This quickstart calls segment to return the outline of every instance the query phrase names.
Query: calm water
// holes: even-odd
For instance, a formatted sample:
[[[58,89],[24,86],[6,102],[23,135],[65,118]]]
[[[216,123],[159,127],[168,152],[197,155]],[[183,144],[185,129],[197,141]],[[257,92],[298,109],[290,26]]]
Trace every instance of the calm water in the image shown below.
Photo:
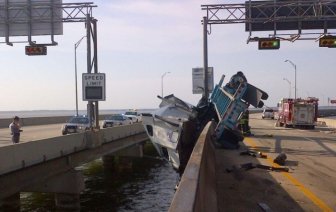
[[[0,119],[5,118],[11,118],[16,115],[17,116],[24,118],[33,117],[41,117],[60,116],[71,116],[75,115],[75,110],[34,110],[30,111],[0,111]],[[129,110],[127,109],[122,109],[118,110],[100,110],[100,114],[111,114],[120,113],[124,113]],[[138,112],[143,113],[149,113],[153,111],[153,109],[139,109]],[[82,115],[86,114],[86,110],[79,110],[79,114],[83,114]]]
[[[80,196],[81,202],[81,211],[147,211],[167,211],[174,194],[174,188],[176,184],[177,176],[171,165],[164,161],[152,157],[138,158],[133,160],[133,171],[129,172],[121,172],[117,173],[113,171],[104,169],[102,160],[97,160],[79,167],[79,170],[82,170],[85,177],[85,183],[86,187]],[[26,212],[31,211],[55,211],[53,194],[23,193],[21,196],[21,210]]]

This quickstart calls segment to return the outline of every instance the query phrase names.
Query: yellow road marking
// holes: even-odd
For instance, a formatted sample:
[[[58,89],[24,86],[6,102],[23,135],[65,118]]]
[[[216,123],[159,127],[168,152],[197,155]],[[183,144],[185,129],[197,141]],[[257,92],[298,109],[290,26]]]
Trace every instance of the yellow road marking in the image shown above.
[[[284,176],[295,186],[306,196],[316,205],[323,211],[325,211],[332,212],[333,210],[323,201],[319,198],[311,191],[307,188],[298,180],[289,173],[287,172],[282,172],[283,177]],[[252,148],[256,148],[257,144],[255,142],[252,138],[245,137],[244,141],[246,141]],[[273,160],[271,157],[267,156],[267,161],[275,167],[279,167],[279,165],[273,162]]]

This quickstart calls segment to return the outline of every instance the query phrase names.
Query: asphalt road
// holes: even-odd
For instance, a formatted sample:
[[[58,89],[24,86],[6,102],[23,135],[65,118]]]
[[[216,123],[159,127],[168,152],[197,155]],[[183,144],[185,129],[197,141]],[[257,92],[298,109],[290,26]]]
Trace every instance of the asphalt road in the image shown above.
[[[298,129],[275,127],[275,120],[262,120],[260,114],[253,114],[250,119],[250,124],[252,128],[252,132],[255,136],[245,140],[244,143],[248,146],[267,153],[271,159],[266,160],[259,159],[260,162],[270,165],[272,161],[279,153],[284,152],[287,156],[286,166],[290,168],[290,174],[286,174],[272,173],[272,174],[282,186],[290,195],[299,206],[305,211],[336,211],[336,133],[326,128],[320,128],[318,127],[314,130]]]
[[[23,132],[21,133],[21,137],[20,142],[27,142],[37,140],[54,137],[62,136],[61,132],[61,128],[62,124],[53,124],[51,125],[46,125],[32,126],[22,127]],[[0,146],[10,145],[12,144],[10,132],[9,128],[3,128],[5,129],[0,129]]]

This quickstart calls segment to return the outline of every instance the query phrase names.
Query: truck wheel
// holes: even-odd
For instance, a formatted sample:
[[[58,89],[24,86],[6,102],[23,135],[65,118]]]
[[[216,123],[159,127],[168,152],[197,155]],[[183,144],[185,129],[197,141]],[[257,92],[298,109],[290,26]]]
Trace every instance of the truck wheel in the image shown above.
[[[285,124],[280,122],[279,125],[281,127],[285,126],[283,125]]]
[[[62,135],[66,135],[68,133],[66,131],[62,131]]]

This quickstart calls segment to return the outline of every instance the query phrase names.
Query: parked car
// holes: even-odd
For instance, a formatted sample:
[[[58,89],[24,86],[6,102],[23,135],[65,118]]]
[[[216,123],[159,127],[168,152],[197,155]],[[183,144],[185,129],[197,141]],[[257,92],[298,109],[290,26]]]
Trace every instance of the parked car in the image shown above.
[[[274,119],[274,110],[270,108],[265,108],[263,111],[262,115],[262,119],[268,118],[273,119]]]
[[[124,115],[132,119],[133,122],[140,122],[141,120],[141,114],[134,110],[135,111],[131,110],[126,112],[125,113]]]
[[[102,124],[103,128],[111,127],[116,126],[132,124],[132,119],[122,114],[113,114],[115,115],[111,115],[107,117],[106,117]]]
[[[62,135],[64,135],[74,133],[84,132],[84,131],[89,129],[90,127],[89,118],[85,116],[74,116],[66,123],[62,126]]]

